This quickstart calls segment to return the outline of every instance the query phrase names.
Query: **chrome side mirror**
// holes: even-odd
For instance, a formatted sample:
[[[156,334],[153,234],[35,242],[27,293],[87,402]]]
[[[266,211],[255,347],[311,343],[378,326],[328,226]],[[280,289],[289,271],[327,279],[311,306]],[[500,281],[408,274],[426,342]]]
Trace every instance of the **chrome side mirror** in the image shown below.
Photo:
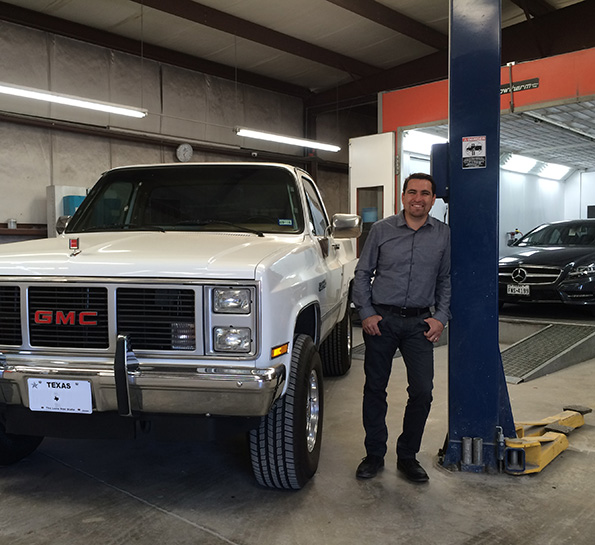
[[[332,234],[335,238],[356,238],[360,236],[362,232],[362,220],[360,216],[353,214],[335,214],[332,218],[332,226],[331,230]]]
[[[57,219],[55,228],[57,233],[59,235],[63,234],[72,216],[61,216]]]

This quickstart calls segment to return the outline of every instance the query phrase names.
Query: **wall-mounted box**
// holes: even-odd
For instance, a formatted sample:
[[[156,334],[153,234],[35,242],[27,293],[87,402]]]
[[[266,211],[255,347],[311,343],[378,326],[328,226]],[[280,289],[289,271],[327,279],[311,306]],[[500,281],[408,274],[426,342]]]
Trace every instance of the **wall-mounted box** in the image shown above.
[[[86,196],[78,195],[68,195],[63,197],[63,209],[64,215],[72,216],[83,201]]]

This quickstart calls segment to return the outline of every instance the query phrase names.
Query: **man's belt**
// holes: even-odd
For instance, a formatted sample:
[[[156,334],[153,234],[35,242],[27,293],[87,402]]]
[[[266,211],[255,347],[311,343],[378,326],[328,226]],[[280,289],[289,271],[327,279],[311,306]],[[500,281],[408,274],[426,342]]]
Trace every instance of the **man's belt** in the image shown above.
[[[390,305],[378,304],[373,305],[389,312],[397,315],[401,317],[414,317],[422,315],[430,312],[430,309],[428,307],[420,308],[402,307]]]

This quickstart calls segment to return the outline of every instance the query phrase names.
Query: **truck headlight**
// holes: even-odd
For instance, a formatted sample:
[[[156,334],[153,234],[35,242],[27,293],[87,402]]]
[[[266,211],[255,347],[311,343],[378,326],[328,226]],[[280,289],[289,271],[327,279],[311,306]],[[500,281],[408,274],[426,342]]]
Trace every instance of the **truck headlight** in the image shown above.
[[[215,288],[213,291],[213,308],[214,312],[219,313],[248,314],[251,312],[251,294],[249,289],[241,288]]]
[[[251,349],[251,330],[247,328],[221,327],[216,327],[214,330],[214,347],[215,351],[230,352],[237,352],[248,353]]]

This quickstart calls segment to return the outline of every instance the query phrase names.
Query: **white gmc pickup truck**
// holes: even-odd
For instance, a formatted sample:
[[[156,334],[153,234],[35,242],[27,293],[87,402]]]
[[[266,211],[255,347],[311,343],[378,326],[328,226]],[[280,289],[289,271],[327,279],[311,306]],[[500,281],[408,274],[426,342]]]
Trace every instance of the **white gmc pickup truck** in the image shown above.
[[[286,165],[267,163],[205,163],[122,167],[105,172],[57,238],[0,245],[0,464],[14,463],[34,451],[45,436],[73,438],[134,437],[141,433],[152,433],[156,438],[216,436],[222,432],[248,431],[253,471],[260,485],[298,490],[316,473],[320,451],[323,415],[323,374],[342,375],[351,367],[349,291],[355,268],[354,238],[360,235],[360,217],[338,213],[330,221],[316,185],[305,171]]]

